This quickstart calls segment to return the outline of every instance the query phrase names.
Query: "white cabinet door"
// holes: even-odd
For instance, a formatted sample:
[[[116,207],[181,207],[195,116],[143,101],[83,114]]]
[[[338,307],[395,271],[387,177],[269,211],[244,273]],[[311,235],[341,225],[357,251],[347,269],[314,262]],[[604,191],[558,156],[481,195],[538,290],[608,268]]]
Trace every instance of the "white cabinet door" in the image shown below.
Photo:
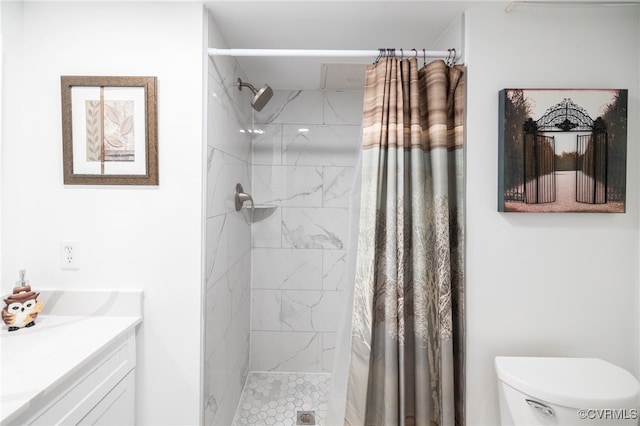
[[[133,370],[97,404],[79,424],[80,425],[112,426],[129,425],[134,425],[135,419],[135,408],[134,404],[135,398],[135,375]]]
[[[18,425],[48,426],[55,425],[113,425],[122,426],[133,425],[135,421],[135,369],[136,359],[134,330],[132,330],[107,346],[89,362],[73,374],[68,379],[52,390],[26,413],[8,424],[9,426]]]

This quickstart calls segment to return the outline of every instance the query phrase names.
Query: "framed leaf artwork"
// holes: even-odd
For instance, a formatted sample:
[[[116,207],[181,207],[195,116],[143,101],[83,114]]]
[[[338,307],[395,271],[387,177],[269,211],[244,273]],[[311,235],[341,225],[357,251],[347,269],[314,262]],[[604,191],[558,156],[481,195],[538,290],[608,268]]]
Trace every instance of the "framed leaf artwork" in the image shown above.
[[[158,172],[156,83],[156,77],[118,77],[62,76],[61,83],[64,184],[93,185],[158,185]]]

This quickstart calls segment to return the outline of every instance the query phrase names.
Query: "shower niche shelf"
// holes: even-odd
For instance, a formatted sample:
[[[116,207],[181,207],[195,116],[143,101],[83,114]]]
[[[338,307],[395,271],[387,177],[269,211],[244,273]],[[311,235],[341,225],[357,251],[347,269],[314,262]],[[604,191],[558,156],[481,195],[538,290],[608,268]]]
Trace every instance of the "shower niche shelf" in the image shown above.
[[[257,204],[254,206],[254,210],[262,210],[275,209],[279,206],[275,205],[267,204]],[[242,207],[249,210],[252,208],[250,207]]]
[[[276,210],[280,206],[272,204],[255,204],[254,208],[253,206],[253,214],[251,214],[251,221],[255,223],[263,220],[272,215]],[[251,211],[252,209],[250,206],[243,206],[242,209],[243,210]]]

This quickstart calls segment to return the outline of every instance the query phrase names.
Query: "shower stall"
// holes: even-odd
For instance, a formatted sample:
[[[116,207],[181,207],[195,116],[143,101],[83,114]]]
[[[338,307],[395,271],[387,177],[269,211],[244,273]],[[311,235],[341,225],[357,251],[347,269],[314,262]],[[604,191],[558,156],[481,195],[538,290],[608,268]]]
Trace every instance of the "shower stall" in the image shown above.
[[[359,193],[354,185],[360,141],[363,87],[352,90],[327,89],[295,91],[271,89],[265,81],[248,81],[233,57],[218,57],[207,60],[207,130],[206,278],[204,406],[203,424],[209,425],[254,424],[295,424],[299,416],[305,424],[326,424],[331,373],[333,369],[337,334],[346,330],[339,321],[347,318],[348,271],[353,195]],[[236,211],[235,192],[237,183],[254,200]],[[209,22],[209,46],[224,46],[224,41],[213,23]]]
[[[323,65],[326,84],[311,90],[292,90],[270,87],[270,81],[250,81],[234,57],[212,54],[206,61],[207,112],[206,270],[204,334],[203,425],[282,424],[342,425],[346,390],[360,188],[360,160],[365,63],[353,64]],[[206,23],[207,46],[226,49],[227,43],[210,15]],[[347,66],[358,79],[357,84],[335,84],[332,73],[341,74]],[[369,62],[376,58],[370,51],[350,51],[368,58]]]

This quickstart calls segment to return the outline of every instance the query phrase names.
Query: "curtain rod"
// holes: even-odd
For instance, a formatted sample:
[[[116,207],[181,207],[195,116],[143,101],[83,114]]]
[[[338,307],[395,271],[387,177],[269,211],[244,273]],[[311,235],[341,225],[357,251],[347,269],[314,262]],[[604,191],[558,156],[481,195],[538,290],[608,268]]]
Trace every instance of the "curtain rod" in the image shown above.
[[[388,52],[397,57],[437,58],[448,59],[455,52],[455,60],[460,59],[461,54],[454,49],[441,51],[430,51],[423,49],[388,49],[366,50],[325,50],[303,49],[231,49],[209,48],[207,50],[209,56],[260,57],[366,57],[389,56]]]

